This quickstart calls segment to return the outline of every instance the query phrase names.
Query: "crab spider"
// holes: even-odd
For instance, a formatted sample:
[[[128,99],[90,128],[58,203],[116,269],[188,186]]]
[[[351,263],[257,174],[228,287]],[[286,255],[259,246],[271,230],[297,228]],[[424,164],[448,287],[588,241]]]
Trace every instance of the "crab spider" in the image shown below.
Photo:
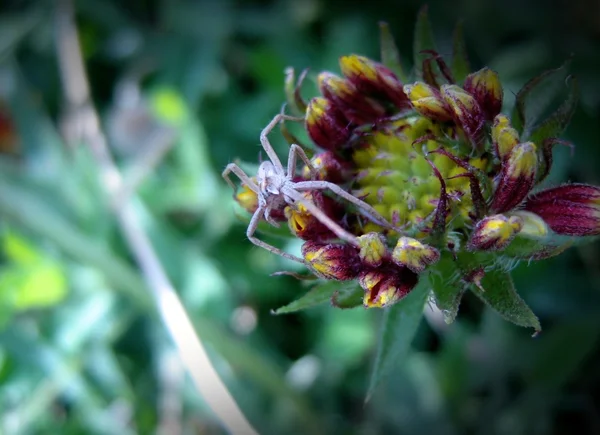
[[[241,181],[245,185],[253,191],[258,196],[258,206],[251,219],[247,228],[246,235],[253,244],[288,259],[306,264],[302,258],[289,254],[253,236],[262,217],[273,226],[280,226],[270,215],[272,210],[280,209],[287,205],[301,204],[311,214],[334,233],[338,238],[358,247],[358,241],[356,237],[344,229],[327,215],[312,202],[306,199],[301,192],[317,190],[323,191],[328,190],[356,206],[364,216],[377,224],[393,230],[397,230],[370,205],[350,194],[337,185],[330,182],[315,180],[316,172],[305,152],[299,145],[292,144],[289,151],[287,166],[287,172],[269,141],[267,136],[275,127],[279,123],[285,120],[299,121],[303,119],[282,114],[278,114],[273,119],[262,131],[260,135],[260,142],[270,160],[262,162],[258,169],[255,182],[235,163],[229,163],[221,175],[235,192],[236,188],[230,177],[231,173],[235,174]],[[296,166],[298,156],[311,171],[311,181],[292,181],[296,174]]]

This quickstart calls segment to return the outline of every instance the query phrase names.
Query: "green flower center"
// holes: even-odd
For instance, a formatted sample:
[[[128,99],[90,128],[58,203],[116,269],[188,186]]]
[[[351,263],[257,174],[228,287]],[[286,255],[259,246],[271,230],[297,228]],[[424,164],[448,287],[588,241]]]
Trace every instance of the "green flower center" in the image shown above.
[[[357,169],[356,184],[353,195],[362,198],[384,216],[397,226],[405,226],[407,230],[426,231],[431,227],[433,213],[437,206],[441,193],[441,184],[428,160],[437,168],[445,181],[449,207],[448,224],[453,229],[462,228],[473,212],[473,205],[468,177],[464,176],[468,171],[461,167],[446,155],[431,152],[445,147],[442,143],[432,139],[418,143],[414,142],[427,135],[443,138],[443,132],[440,125],[420,116],[415,116],[396,121],[378,129],[353,154],[353,159]],[[476,158],[467,160],[468,164],[479,169],[485,169],[488,163],[486,159]],[[363,232],[382,231],[380,227],[371,223],[364,225]],[[456,154],[455,150],[447,149],[449,153]]]

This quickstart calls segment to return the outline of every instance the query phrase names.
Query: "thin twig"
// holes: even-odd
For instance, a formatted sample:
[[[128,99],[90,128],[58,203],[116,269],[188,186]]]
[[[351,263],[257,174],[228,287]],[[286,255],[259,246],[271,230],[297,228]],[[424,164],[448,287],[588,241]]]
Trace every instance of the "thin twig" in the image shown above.
[[[199,392],[227,430],[235,434],[256,434],[255,430],[246,419],[210,361],[202,342],[165,272],[147,236],[136,219],[134,205],[130,200],[115,206],[123,185],[122,177],[109,152],[105,136],[100,126],[100,120],[91,100],[89,86],[82,57],[74,19],[72,0],[58,0],[56,14],[56,40],[60,69],[68,111],[67,127],[70,138],[86,141],[94,155],[98,165],[102,182],[126,241],[140,268],[148,288],[151,292],[160,315],[175,345],[182,361]]]

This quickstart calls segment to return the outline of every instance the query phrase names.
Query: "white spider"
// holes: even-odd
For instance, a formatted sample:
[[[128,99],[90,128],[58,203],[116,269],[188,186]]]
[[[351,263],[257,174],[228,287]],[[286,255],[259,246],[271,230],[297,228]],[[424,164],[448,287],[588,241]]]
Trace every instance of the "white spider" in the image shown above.
[[[229,177],[232,172],[240,179],[242,183],[252,190],[258,197],[258,206],[249,223],[246,234],[249,240],[255,245],[288,259],[302,263],[307,264],[303,259],[287,253],[253,236],[262,217],[272,225],[278,227],[279,223],[273,220],[270,215],[273,209],[280,210],[287,204],[295,207],[299,203],[339,238],[358,247],[357,237],[345,230],[328,216],[312,202],[306,199],[300,192],[318,190],[322,191],[327,190],[355,205],[363,215],[378,225],[394,230],[398,230],[377,212],[373,207],[350,194],[337,185],[327,181],[315,181],[316,171],[302,148],[298,145],[292,144],[290,148],[287,165],[287,173],[267,137],[277,124],[285,120],[299,121],[303,119],[281,114],[277,114],[273,119],[262,131],[260,137],[261,143],[270,160],[261,163],[258,169],[255,182],[235,163],[229,163],[221,175],[235,191],[236,187]],[[297,156],[301,159],[311,172],[311,181],[292,181],[296,173]]]

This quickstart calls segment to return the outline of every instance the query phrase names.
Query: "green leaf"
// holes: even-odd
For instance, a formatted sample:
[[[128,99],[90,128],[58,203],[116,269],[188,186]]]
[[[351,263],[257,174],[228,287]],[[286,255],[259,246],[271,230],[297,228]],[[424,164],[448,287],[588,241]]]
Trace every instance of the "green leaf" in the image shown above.
[[[17,309],[24,310],[33,308],[53,306],[63,300],[67,292],[67,286],[65,274],[61,267],[56,263],[49,261],[42,261],[34,267],[28,267],[22,271],[20,283],[13,289],[16,292],[13,304]]]
[[[10,231],[3,236],[3,244],[4,252],[8,259],[20,265],[27,265],[38,262],[42,257],[26,240],[15,233]]]
[[[450,252],[443,251],[440,260],[434,266],[430,267],[429,280],[434,294],[436,306],[443,312],[445,322],[449,324],[455,320],[463,294],[466,288],[464,284],[461,280],[455,263]]]
[[[399,52],[387,22],[379,22],[380,32],[381,62],[387,67],[400,79],[402,83],[406,83],[408,78],[403,69]]]
[[[356,283],[353,284],[355,285],[342,288],[339,290],[335,291],[331,298],[332,305],[337,308],[345,309],[349,309],[357,307],[363,305],[364,290]]]
[[[473,292],[488,305],[497,312],[505,319],[517,325],[525,327],[532,327],[538,334],[541,330],[541,326],[538,319],[525,302],[520,297],[515,290],[512,278],[509,273],[497,270],[487,271],[481,282],[481,287],[485,290],[483,291],[472,285]]]
[[[522,134],[521,139],[523,141],[527,140],[533,128],[542,121],[560,92],[568,75],[569,62],[558,68],[547,71],[532,79],[523,86],[516,96],[515,106],[511,118],[513,127]]]
[[[254,382],[258,386],[274,397],[293,405],[298,424],[302,425],[304,430],[299,433],[322,433],[319,429],[322,425],[319,416],[306,400],[303,395],[290,386],[289,382],[285,381],[285,374],[280,366],[265,356],[266,352],[258,351],[246,341],[235,338],[210,321],[199,318],[194,321],[198,330],[202,332],[203,336],[227,362],[231,366],[240,374]]]
[[[354,281],[345,282],[333,281],[326,281],[316,285],[301,297],[287,305],[281,307],[274,311],[274,314],[285,314],[294,312],[316,306],[330,301],[335,292],[345,293],[351,289],[355,289],[356,285]]]
[[[572,245],[575,241],[574,237],[563,236],[552,233],[542,237],[536,237],[521,233],[519,233],[506,249],[502,250],[502,255],[511,258],[523,260],[540,260],[549,258],[559,254]]]
[[[426,279],[422,279],[420,283],[404,298],[394,305],[384,310],[376,357],[371,373],[369,386],[366,399],[368,401],[381,381],[397,367],[408,352],[412,341],[422,317],[425,302],[429,293],[429,284]]]
[[[415,78],[417,80],[422,80],[423,76],[422,61],[431,55],[420,53],[424,50],[433,50],[437,51],[436,48],[434,36],[428,16],[428,6],[423,6],[419,12],[415,28],[413,51]]]
[[[579,87],[577,79],[572,76],[568,84],[569,88],[568,96],[555,112],[534,128],[532,129],[529,140],[537,144],[541,151],[541,145],[545,139],[560,137],[568,125],[576,109],[579,98]]]
[[[595,348],[600,332],[597,316],[587,316],[558,324],[540,337],[536,344],[534,358],[530,366],[525,369],[525,381],[530,385],[545,388],[559,388],[567,382],[578,370],[585,359]]]
[[[457,84],[462,84],[466,77],[470,72],[470,68],[463,31],[463,25],[460,21],[456,26],[453,37],[453,54],[451,66],[451,70],[455,80],[456,80]]]

